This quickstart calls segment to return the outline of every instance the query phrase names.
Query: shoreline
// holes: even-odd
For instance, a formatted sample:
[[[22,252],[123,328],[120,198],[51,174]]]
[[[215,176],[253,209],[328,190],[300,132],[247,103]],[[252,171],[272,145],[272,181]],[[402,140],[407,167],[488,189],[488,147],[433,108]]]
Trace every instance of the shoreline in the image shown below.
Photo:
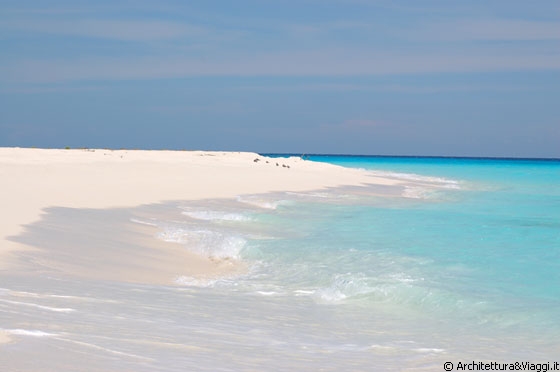
[[[15,242],[32,248],[32,251],[18,251],[14,253],[23,264],[22,271],[28,275],[51,276],[61,276],[74,279],[84,279],[158,285],[173,285],[180,276],[187,276],[203,279],[238,275],[244,272],[244,263],[226,259],[222,260],[200,255],[185,245],[156,238],[160,231],[156,226],[145,223],[137,223],[137,219],[146,216],[162,218],[169,216],[172,210],[166,203],[128,208],[111,208],[107,209],[48,207],[40,220],[26,226],[24,233],[11,239]]]
[[[17,241],[17,237],[21,235],[29,225],[41,220],[47,208],[101,209],[127,208],[176,200],[192,201],[205,199],[232,198],[242,195],[278,192],[297,192],[323,189],[342,186],[360,186],[368,184],[391,186],[402,184],[399,180],[380,177],[366,171],[304,160],[300,158],[268,158],[255,153],[235,152],[81,149],[77,150],[55,149],[0,148],[0,176],[5,180],[0,201],[4,211],[0,217],[1,260],[0,269],[16,268],[21,263],[17,256],[22,253],[33,256],[40,245],[31,246]],[[144,247],[150,247],[150,255],[156,253],[166,258],[166,265],[159,265],[164,276],[170,272],[165,266],[178,267],[172,263],[180,262],[191,268],[190,272],[197,278],[224,274],[222,263],[189,252],[173,249],[173,245],[165,242],[144,241]],[[146,270],[131,275],[138,278],[143,277],[150,282],[162,282],[162,276],[152,277]]]

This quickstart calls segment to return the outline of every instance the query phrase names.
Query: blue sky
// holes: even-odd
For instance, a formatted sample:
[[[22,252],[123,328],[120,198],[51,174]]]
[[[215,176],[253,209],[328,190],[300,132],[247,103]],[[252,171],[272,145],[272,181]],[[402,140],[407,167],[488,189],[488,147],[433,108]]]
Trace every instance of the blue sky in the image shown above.
[[[560,3],[556,1],[403,1],[365,0],[113,1],[54,1],[1,0],[0,11],[0,146],[150,148],[233,150],[268,152],[478,156],[560,157]]]

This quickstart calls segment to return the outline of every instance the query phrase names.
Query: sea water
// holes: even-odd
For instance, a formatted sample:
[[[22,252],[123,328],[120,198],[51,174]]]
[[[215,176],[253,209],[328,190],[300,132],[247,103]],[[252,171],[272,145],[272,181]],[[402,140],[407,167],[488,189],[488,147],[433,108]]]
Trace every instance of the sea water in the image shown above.
[[[0,346],[0,362],[10,370],[229,371],[259,370],[342,371],[443,370],[445,362],[551,363],[560,362],[560,160],[533,160],[312,156],[308,159],[364,169],[405,182],[398,188],[346,187],[300,193],[275,193],[263,195],[241,195],[233,200],[179,201],[165,205],[165,213],[131,209],[126,212],[127,223],[156,226],[154,238],[182,244],[185,248],[217,260],[236,260],[248,265],[243,273],[220,278],[195,278],[178,274],[173,285],[163,286],[87,280],[49,274],[30,277],[0,274],[0,329],[19,342]],[[56,232],[57,218],[40,226]]]

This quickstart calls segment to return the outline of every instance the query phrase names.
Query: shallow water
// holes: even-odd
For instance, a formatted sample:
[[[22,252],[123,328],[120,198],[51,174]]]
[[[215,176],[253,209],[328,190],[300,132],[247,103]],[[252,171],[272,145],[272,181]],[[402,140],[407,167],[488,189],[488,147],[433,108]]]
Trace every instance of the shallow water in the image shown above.
[[[84,221],[89,218],[114,224],[151,225],[156,231],[153,238],[182,244],[184,248],[220,260],[238,260],[248,264],[246,272],[222,278],[194,278],[180,274],[164,286],[87,279],[52,271],[0,272],[0,326],[14,342],[1,346],[0,363],[14,370],[225,371],[254,370],[441,370],[445,361],[549,362],[560,361],[560,206],[560,162],[443,159],[327,158],[330,162],[371,169],[410,182],[402,187],[339,188],[306,193],[283,193],[241,196],[236,199],[173,203],[122,210],[72,210],[72,219]],[[68,211],[54,209],[16,240],[31,243],[63,234],[69,223]]]

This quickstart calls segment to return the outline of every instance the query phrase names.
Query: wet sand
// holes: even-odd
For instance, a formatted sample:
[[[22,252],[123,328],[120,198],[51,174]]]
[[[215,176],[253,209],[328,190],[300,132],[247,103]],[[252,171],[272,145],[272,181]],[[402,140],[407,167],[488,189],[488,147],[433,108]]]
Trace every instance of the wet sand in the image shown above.
[[[232,198],[240,195],[284,191],[305,191],[345,185],[354,186],[373,184],[388,186],[400,184],[398,180],[380,177],[366,171],[307,161],[296,157],[278,159],[266,158],[254,153],[228,152],[116,150],[61,150],[0,148],[0,175],[3,181],[0,203],[3,207],[0,216],[0,269],[10,270],[20,267],[24,261],[43,267],[94,277],[150,283],[170,283],[178,272],[197,277],[223,275],[241,269],[230,263],[199,256],[178,248],[172,244],[156,240],[148,227],[118,225],[119,231],[109,229],[108,225],[90,224],[78,220],[68,224],[56,239],[43,239],[30,243],[17,238],[28,225],[40,220],[47,208],[85,208],[100,209],[136,206],[174,200],[197,200],[213,198]],[[57,246],[56,260],[41,253],[46,246]],[[95,251],[99,258],[88,263],[87,258],[92,244],[97,244]],[[69,245],[83,250],[68,252],[66,259],[62,253]],[[114,269],[125,261],[129,263],[126,268]],[[114,240],[100,242],[101,237]]]

